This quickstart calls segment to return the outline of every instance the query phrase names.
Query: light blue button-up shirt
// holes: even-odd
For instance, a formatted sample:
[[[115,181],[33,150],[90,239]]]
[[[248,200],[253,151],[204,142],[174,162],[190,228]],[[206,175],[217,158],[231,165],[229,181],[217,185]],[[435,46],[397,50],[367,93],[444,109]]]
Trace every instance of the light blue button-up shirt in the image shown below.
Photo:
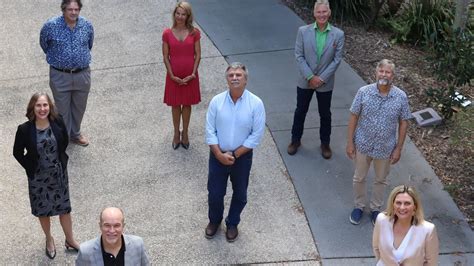
[[[406,93],[397,87],[392,85],[392,86],[387,96],[382,96],[379,92],[376,83],[374,83],[360,88],[355,97],[351,107],[349,111],[359,117],[355,132],[354,141],[357,150],[362,153],[376,159],[388,159],[396,146],[396,138],[398,125],[400,120],[407,120],[412,118]]]
[[[260,98],[245,89],[241,97],[234,103],[231,97],[229,90],[228,90],[213,97],[209,105],[206,118],[206,143],[209,145],[218,145],[222,151],[233,151],[242,145],[247,148],[253,149],[258,146],[264,133],[265,125],[265,111],[263,103]]]

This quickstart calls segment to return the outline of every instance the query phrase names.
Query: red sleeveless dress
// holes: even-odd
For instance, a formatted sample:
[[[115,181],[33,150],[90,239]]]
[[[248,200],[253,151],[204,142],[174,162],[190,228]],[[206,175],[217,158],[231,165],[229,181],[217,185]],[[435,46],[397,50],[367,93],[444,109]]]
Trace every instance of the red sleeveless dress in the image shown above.
[[[195,28],[194,32],[189,34],[183,41],[179,41],[174,35],[169,27],[163,32],[162,41],[168,44],[169,48],[169,58],[172,71],[174,75],[180,78],[184,78],[192,74],[194,63],[195,54],[194,47],[196,41],[200,40],[200,31]],[[169,106],[188,105],[198,104],[201,100],[199,80],[199,76],[196,70],[196,78],[189,81],[187,85],[180,85],[171,79],[169,73],[167,73],[166,78],[164,96],[163,102]]]

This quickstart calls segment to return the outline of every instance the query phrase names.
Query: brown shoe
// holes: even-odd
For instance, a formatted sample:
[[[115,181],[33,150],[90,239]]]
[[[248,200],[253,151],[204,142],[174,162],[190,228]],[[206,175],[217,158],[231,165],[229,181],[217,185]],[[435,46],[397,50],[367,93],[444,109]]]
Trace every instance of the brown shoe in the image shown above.
[[[299,141],[292,141],[289,145],[287,151],[289,155],[293,155],[297,153],[298,147],[302,146],[301,145],[301,142]]]
[[[89,141],[82,135],[81,134],[78,138],[74,139],[71,140],[72,143],[79,145],[84,147],[89,145]]]
[[[215,235],[216,234],[218,229],[220,225],[220,224],[209,223],[206,228],[205,231],[205,237],[208,239],[212,239]]]
[[[226,238],[228,242],[233,242],[237,239],[238,235],[238,231],[237,226],[228,226],[227,229],[226,234]]]
[[[330,159],[332,155],[332,152],[330,147],[329,144],[321,144],[321,149],[323,158],[326,159]]]

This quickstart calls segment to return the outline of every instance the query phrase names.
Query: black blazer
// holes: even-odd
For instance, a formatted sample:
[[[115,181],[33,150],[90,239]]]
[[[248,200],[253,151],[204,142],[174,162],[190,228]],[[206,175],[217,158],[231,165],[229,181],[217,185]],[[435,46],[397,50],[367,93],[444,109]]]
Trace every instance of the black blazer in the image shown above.
[[[33,178],[38,165],[38,158],[36,138],[36,126],[34,121],[28,121],[18,126],[13,149],[13,155],[26,171],[28,177]],[[62,165],[65,174],[67,170],[68,155],[66,153],[66,149],[68,145],[69,139],[65,125],[61,119],[50,121],[50,125],[57,142],[58,148],[59,159]]]

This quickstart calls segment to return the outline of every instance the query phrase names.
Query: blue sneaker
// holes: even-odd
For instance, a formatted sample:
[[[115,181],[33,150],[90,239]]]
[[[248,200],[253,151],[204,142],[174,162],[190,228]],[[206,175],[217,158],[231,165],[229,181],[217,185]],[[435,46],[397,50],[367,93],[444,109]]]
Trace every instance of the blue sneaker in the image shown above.
[[[354,208],[352,212],[351,213],[350,218],[350,222],[355,225],[361,224],[360,223],[363,213],[363,210],[358,208]]]
[[[371,220],[373,225],[375,225],[375,224],[378,214],[381,212],[379,211],[375,210],[377,211],[372,211],[371,214]]]

